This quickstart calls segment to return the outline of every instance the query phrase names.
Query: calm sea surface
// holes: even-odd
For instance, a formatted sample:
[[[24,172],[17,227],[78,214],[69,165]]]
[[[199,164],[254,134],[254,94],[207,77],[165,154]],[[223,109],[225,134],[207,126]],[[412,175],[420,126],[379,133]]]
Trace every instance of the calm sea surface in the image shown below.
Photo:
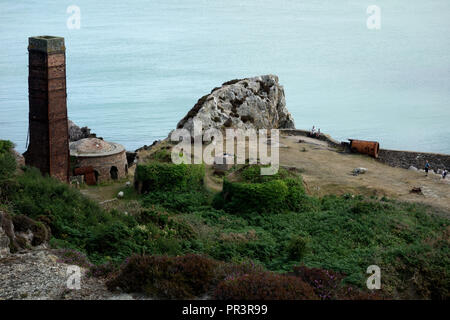
[[[378,140],[384,148],[450,153],[450,0],[424,0],[276,0],[155,0],[99,1],[77,0],[0,0],[0,139],[9,139],[15,142],[19,151],[25,151],[28,121],[27,64],[28,36],[53,35],[66,37],[68,116],[79,125],[88,126],[105,139],[121,143],[132,150],[166,136],[201,96],[227,80],[270,73],[277,74],[285,88],[287,107],[293,115],[298,128],[310,128],[313,124],[338,139],[356,138]],[[381,9],[381,30],[367,30],[367,6],[377,4]],[[69,5],[77,5],[81,11],[81,29],[67,29],[66,21],[70,15],[66,11]]]

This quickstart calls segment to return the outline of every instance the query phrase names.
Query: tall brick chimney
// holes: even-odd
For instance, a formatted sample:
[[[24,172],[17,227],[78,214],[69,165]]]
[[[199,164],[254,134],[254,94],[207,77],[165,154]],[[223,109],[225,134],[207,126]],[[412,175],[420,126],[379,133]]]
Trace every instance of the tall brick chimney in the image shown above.
[[[43,174],[47,174],[67,183],[69,177],[70,163],[66,93],[66,75],[64,38],[51,36],[38,36],[29,38],[29,124],[29,145],[25,155],[26,164],[38,168]]]

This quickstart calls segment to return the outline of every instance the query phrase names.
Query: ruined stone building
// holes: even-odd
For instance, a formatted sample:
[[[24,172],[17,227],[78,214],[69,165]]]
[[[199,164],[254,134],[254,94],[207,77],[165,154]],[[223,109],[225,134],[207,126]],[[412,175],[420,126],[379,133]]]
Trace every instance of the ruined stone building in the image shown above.
[[[74,175],[80,175],[84,176],[84,181],[88,184],[95,184],[99,182],[104,182],[110,180],[116,180],[127,176],[128,171],[128,167],[125,149],[122,145],[115,143],[106,141],[96,138],[85,138],[77,141],[70,142],[70,156],[71,156]]]

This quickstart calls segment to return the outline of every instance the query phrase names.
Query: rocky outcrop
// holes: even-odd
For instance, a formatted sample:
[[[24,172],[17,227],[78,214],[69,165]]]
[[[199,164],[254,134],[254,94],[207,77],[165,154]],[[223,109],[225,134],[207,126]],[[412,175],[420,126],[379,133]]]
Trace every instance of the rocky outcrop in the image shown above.
[[[193,134],[193,124],[195,119],[201,121],[203,131],[212,128],[220,129],[229,128],[254,129],[291,128],[295,128],[294,121],[291,115],[286,108],[284,89],[278,82],[278,77],[274,75],[265,75],[257,77],[230,81],[225,83],[220,87],[213,89],[211,93],[200,98],[196,104],[178,124],[176,128],[186,128]]]
[[[24,249],[28,249],[34,246],[38,246],[48,241],[50,237],[50,229],[41,221],[36,221],[24,215],[16,215],[12,216],[6,212],[0,210],[0,259],[8,255],[8,254],[20,251]]]
[[[11,248],[14,244],[15,236],[14,231],[14,227],[10,216],[6,212],[0,211],[0,258],[2,258],[6,256],[10,253],[11,249]]]
[[[76,141],[86,138],[95,137],[96,135],[90,132],[92,130],[85,126],[86,127],[78,127],[75,123],[70,120],[68,122],[69,138],[69,142]]]

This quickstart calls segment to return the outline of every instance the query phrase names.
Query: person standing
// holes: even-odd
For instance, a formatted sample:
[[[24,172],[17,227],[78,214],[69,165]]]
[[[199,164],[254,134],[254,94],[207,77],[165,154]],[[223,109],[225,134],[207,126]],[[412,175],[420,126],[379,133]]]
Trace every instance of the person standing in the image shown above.
[[[428,172],[430,168],[430,164],[429,164],[428,160],[426,160],[425,169],[426,176],[428,176]]]
[[[448,173],[448,172],[445,168],[442,174],[442,179],[445,179]]]

